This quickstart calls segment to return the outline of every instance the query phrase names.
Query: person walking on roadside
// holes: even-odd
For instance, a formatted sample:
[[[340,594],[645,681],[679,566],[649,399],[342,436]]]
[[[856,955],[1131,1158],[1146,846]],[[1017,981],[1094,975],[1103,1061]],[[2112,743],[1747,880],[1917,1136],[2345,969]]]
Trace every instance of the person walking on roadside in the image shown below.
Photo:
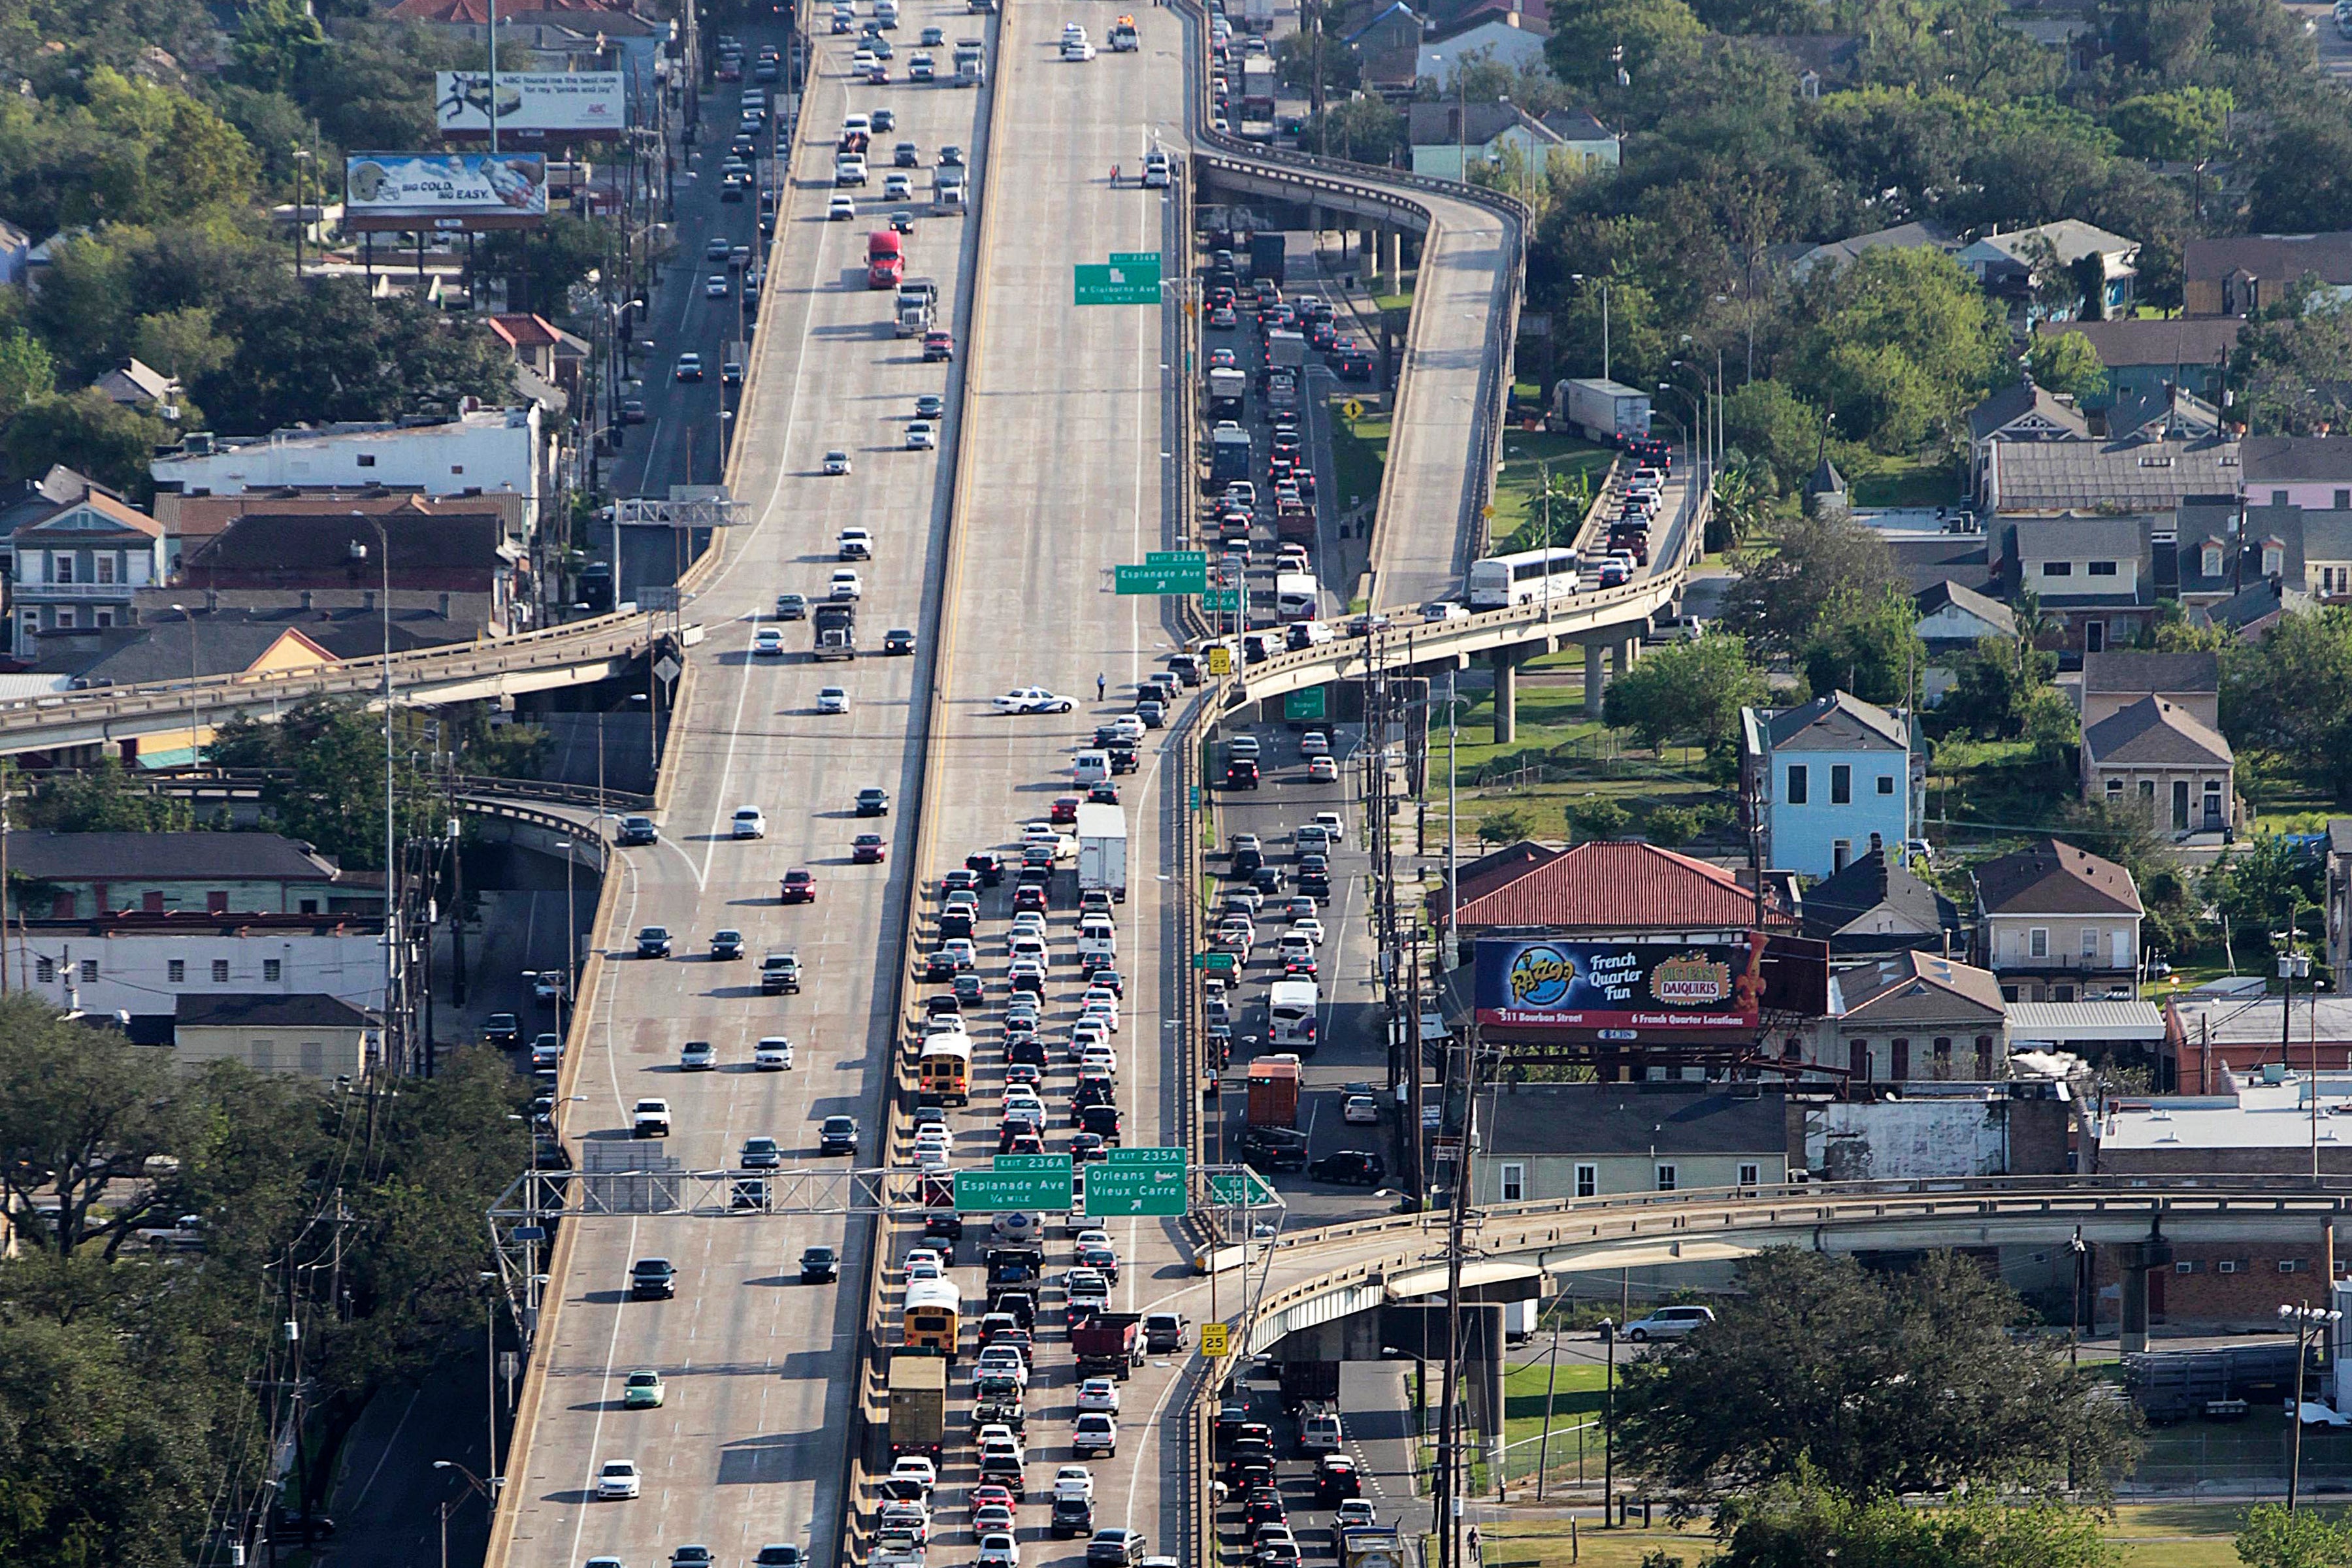
[[[1098,672],[1097,683],[1097,702],[1103,700],[1107,693],[1107,678],[1106,674]]]

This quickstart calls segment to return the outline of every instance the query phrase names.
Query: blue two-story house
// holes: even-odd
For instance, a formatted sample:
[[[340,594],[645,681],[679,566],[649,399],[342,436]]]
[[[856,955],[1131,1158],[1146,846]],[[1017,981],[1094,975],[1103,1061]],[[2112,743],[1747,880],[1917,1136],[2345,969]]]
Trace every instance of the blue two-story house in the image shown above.
[[[1838,691],[1794,708],[1743,710],[1742,785],[1761,823],[1764,867],[1819,878],[1832,877],[1876,847],[1898,854],[1915,831],[1926,759],[1914,752],[1914,726],[1909,717]]]

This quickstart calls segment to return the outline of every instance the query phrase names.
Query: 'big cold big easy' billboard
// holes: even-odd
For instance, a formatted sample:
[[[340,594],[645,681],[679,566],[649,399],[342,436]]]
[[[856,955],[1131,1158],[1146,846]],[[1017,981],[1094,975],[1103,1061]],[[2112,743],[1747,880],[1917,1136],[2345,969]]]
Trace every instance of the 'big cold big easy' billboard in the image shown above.
[[[353,231],[418,229],[477,229],[534,226],[544,222],[548,209],[546,158],[541,153],[373,153],[347,156],[344,227]]]
[[[1508,1029],[1615,1030],[1755,1027],[1763,989],[1760,936],[1738,944],[1550,941],[1539,939],[1485,939],[1475,942],[1474,976],[1476,1016],[1481,1025]]]

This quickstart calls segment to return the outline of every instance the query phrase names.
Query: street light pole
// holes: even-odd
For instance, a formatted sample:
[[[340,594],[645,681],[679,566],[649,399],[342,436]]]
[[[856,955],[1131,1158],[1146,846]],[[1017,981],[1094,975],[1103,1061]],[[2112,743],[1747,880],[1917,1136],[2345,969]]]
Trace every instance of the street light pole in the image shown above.
[[[2290,1415],[2292,1429],[2290,1475],[2286,1506],[2292,1516],[2298,1504],[2303,1420],[2302,1414],[2308,1340],[2313,1334],[2339,1321],[2343,1314],[2336,1310],[2311,1307],[2306,1303],[2281,1305],[2277,1310],[2280,1320],[2294,1326],[2296,1336],[2296,1355],[2293,1405]]]

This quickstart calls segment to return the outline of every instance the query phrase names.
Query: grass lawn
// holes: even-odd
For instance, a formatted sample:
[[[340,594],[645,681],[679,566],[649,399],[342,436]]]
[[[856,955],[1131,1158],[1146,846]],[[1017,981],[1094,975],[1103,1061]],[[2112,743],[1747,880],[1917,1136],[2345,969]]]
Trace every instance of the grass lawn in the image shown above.
[[[1368,408],[1363,417],[1349,421],[1340,410],[1354,395],[1344,395],[1333,397],[1329,415],[1334,463],[1333,495],[1341,510],[1372,503],[1378,495],[1391,427],[1391,417],[1385,407]]]
[[[1494,515],[1489,523],[1490,553],[1502,553],[1538,545],[1538,540],[1514,541],[1512,536],[1530,521],[1530,509],[1538,486],[1543,463],[1549,462],[1555,485],[1573,492],[1577,474],[1586,476],[1588,485],[1596,490],[1613,454],[1610,450],[1566,435],[1541,431],[1507,431],[1503,443],[1505,460],[1493,494]],[[1562,531],[1555,542],[1571,542],[1565,531],[1582,520],[1562,506],[1559,521]]]
[[[1883,472],[1853,480],[1852,503],[1862,508],[1927,507],[1956,503],[1963,500],[1953,463],[1944,459],[1927,461],[1915,458],[1891,461]]]
[[[1515,1487],[1531,1484],[1539,1456],[1546,1459],[1553,1480],[1574,1483],[1580,1443],[1577,1427],[1590,1426],[1580,1434],[1586,1479],[1598,1483],[1606,1443],[1598,1426],[1604,1404],[1606,1368],[1580,1362],[1559,1364],[1550,1396],[1552,1436],[1548,1453],[1540,1443],[1547,1401],[1548,1364],[1538,1360],[1507,1372],[1505,1380],[1506,1437],[1508,1470]]]
[[[1598,798],[1611,799],[1625,808],[1637,826],[1653,807],[1720,805],[1724,787],[1706,777],[1703,759],[1696,750],[1672,749],[1662,758],[1627,755],[1607,727],[1584,718],[1580,684],[1526,679],[1524,673],[1517,689],[1517,741],[1505,746],[1492,741],[1492,696],[1487,691],[1465,692],[1455,745],[1455,767],[1465,784],[1459,805],[1465,841],[1487,816],[1517,813],[1530,835],[1546,838],[1570,837],[1569,813]],[[1442,837],[1446,783],[1446,735],[1441,708],[1430,735],[1428,802],[1436,817],[1432,832]],[[1536,661],[1528,671],[1580,668],[1580,653]],[[1531,769],[1523,780],[1500,776],[1524,764]]]

